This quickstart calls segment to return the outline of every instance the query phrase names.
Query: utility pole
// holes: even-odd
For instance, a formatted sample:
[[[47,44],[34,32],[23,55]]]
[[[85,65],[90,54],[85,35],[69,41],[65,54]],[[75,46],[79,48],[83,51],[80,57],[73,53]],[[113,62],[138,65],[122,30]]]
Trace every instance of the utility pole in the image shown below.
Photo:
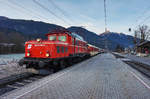
[[[105,33],[107,33],[108,32],[107,27],[107,13],[106,4],[106,0],[104,0],[104,15],[105,27]],[[105,49],[108,50],[108,46],[107,35],[105,35],[104,40],[105,45]]]
[[[107,14],[106,11],[107,13],[106,6],[106,0],[104,0],[104,12],[105,24],[105,34],[107,31]]]

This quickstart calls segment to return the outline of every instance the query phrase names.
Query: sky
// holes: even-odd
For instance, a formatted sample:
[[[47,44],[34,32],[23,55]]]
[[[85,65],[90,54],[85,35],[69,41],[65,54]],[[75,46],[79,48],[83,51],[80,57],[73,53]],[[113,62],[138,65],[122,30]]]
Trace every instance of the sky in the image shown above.
[[[99,34],[103,33],[105,28],[104,15],[104,0],[0,0],[0,7],[1,11],[0,12],[0,16],[4,16],[15,19],[22,19],[39,21],[43,21],[47,23],[50,23],[60,25],[66,27],[66,28],[72,26],[82,26],[87,29],[98,34]],[[133,32],[139,24],[145,24],[150,26],[150,0],[106,0],[107,18],[107,27],[109,31],[114,32],[123,33],[131,35],[133,35]],[[132,30],[130,33],[128,30],[130,27]],[[38,4],[42,5],[42,7],[38,5]]]

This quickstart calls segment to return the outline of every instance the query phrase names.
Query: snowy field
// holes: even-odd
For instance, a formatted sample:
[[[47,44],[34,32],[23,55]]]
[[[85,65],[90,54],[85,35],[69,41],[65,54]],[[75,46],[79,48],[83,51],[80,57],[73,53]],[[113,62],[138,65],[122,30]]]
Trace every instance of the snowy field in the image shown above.
[[[0,64],[6,64],[11,62],[15,62],[22,58],[23,56],[24,58],[24,54],[3,54],[5,55],[0,55]]]
[[[145,64],[150,65],[150,57],[139,57],[134,55],[128,54],[114,53],[119,55],[125,57],[131,60]]]
[[[0,78],[6,77],[13,74],[17,74],[25,71],[27,70],[23,67],[21,67],[18,65],[18,61],[23,57],[24,57],[24,54],[8,54],[6,55],[0,55]]]

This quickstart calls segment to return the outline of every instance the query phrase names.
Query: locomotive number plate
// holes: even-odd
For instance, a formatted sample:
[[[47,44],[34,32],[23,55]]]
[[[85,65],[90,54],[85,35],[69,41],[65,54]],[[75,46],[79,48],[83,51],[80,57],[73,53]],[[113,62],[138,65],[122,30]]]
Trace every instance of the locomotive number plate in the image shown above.
[[[43,44],[35,44],[35,46],[46,46]]]
[[[31,49],[32,45],[30,43],[27,48],[27,49]]]

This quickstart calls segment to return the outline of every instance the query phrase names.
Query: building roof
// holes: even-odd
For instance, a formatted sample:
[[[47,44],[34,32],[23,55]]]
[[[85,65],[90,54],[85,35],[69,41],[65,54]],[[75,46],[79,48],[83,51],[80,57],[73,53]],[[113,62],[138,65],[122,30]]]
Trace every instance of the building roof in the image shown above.
[[[150,43],[150,41],[145,41],[143,42],[139,44],[138,43],[138,47],[142,46],[148,43]]]
[[[0,43],[0,46],[13,46],[17,44],[11,43]]]

